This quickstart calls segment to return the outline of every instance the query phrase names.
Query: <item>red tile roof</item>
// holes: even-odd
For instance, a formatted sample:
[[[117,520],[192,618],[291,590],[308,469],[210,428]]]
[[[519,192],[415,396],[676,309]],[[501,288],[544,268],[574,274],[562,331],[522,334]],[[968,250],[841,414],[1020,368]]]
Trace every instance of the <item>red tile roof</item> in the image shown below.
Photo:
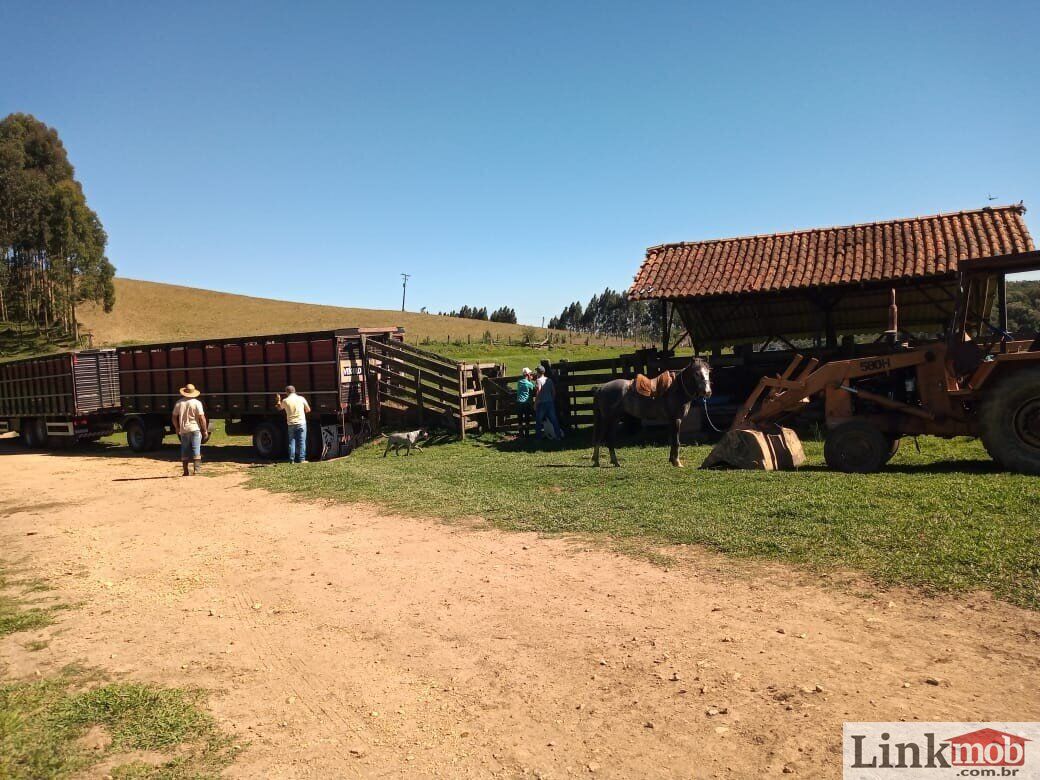
[[[818,286],[948,275],[957,271],[959,262],[1035,250],[1022,216],[1026,209],[1020,204],[931,216],[767,235],[651,246],[628,294],[636,299],[698,297],[738,293],[774,291]]]

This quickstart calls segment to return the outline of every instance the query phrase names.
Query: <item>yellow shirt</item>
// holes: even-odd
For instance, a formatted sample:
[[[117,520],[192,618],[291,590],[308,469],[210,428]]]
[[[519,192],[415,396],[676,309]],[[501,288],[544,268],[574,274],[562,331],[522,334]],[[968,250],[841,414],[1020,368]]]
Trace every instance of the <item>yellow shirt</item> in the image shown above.
[[[305,398],[295,393],[294,393],[283,398],[280,405],[286,414],[286,420],[288,425],[306,425],[305,410],[307,403]]]

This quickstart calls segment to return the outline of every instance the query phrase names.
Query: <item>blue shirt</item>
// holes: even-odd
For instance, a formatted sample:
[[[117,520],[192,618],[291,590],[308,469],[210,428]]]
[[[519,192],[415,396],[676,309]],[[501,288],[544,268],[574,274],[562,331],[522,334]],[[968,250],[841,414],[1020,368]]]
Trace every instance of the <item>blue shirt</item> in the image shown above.
[[[520,404],[524,404],[528,403],[535,388],[535,383],[526,378],[522,378],[518,381],[517,388],[517,402]]]

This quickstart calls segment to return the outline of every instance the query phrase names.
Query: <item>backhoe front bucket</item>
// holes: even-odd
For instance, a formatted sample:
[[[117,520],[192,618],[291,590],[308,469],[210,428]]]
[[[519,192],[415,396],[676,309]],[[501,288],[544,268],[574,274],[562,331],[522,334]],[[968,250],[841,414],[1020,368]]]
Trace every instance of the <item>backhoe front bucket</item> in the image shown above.
[[[743,469],[772,471],[796,469],[806,463],[801,440],[793,430],[779,426],[770,426],[768,430],[761,430],[746,426],[729,430],[714,447],[701,465],[701,469]]]

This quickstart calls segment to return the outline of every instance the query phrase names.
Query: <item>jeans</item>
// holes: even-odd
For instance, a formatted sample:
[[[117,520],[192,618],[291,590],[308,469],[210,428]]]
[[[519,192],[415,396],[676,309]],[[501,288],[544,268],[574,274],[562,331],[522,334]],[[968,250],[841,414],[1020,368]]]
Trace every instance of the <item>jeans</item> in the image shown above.
[[[307,447],[307,427],[305,423],[301,425],[288,425],[288,463],[305,463],[307,459],[306,457]]]
[[[180,440],[181,460],[185,462],[192,460],[201,460],[201,453],[202,431],[193,431],[180,433]]]
[[[535,431],[536,438],[541,438],[543,435],[543,424],[547,418],[552,425],[556,439],[563,439],[563,433],[558,420],[554,402],[544,402],[536,404],[535,413],[536,420]]]
[[[525,438],[530,435],[530,425],[533,414],[533,405],[529,402],[518,404],[517,408],[518,424],[518,431],[519,435]]]

